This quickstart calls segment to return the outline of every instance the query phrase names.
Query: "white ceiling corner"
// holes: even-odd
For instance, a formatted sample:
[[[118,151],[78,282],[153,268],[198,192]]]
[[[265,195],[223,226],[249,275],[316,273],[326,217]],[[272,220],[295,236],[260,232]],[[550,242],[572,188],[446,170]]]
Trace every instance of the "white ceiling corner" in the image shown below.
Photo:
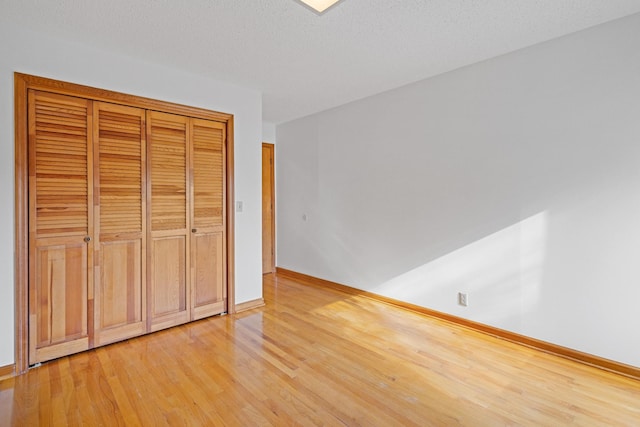
[[[345,0],[321,15],[311,13],[296,0],[191,0],[187,2],[147,0],[0,0],[0,21],[4,19],[56,37],[68,38],[104,49],[183,69],[219,80],[263,91],[263,117],[266,122],[279,123],[323,110],[615,19],[640,12],[640,0]]]

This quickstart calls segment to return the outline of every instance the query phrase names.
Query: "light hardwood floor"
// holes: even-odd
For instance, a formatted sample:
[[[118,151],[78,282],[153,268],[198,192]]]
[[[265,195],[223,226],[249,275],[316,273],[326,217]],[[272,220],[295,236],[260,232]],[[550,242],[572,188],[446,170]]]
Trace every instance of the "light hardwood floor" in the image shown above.
[[[491,426],[514,425],[541,426],[640,426],[640,382],[592,368],[358,296],[303,285],[286,278],[270,275],[265,276],[266,307],[238,314],[207,319],[43,364],[21,376],[0,382],[0,425],[145,425],[224,425],[235,426],[282,425],[373,426]]]

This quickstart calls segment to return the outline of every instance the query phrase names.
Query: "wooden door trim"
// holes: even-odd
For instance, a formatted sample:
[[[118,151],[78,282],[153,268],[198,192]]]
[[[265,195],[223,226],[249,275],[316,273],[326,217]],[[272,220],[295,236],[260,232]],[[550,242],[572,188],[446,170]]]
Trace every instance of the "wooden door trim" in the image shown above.
[[[271,204],[272,208],[271,212],[272,216],[270,226],[271,227],[272,245],[271,270],[272,274],[276,272],[275,261],[276,245],[275,222],[276,215],[275,192],[275,145],[271,143],[262,142],[262,148],[269,150],[270,154],[270,158],[272,162],[270,166],[271,170],[269,187],[270,185]]]
[[[28,208],[29,204],[28,195],[28,159],[27,154],[28,140],[27,117],[27,101],[28,85],[25,79],[20,78],[16,75],[14,81],[15,104],[14,108],[15,126],[15,145],[14,149],[15,155],[15,206],[15,234],[14,238],[15,246],[14,258],[15,268],[14,272],[15,302],[14,306],[15,316],[15,372],[19,374],[25,372],[28,367],[28,261],[29,257],[28,248]]]
[[[128,106],[136,107],[144,109],[221,122],[226,122],[233,115],[226,113],[217,112],[197,107],[195,107],[133,95],[67,82],[59,81],[43,77],[29,75],[15,72],[14,75],[16,82],[21,79],[28,88],[66,95]]]
[[[15,192],[14,220],[15,224],[14,293],[15,335],[15,373],[20,374],[26,372],[28,368],[28,231],[29,218],[28,181],[29,176],[27,144],[28,140],[27,105],[27,94],[29,89],[38,90],[116,104],[129,106],[225,123],[227,128],[227,172],[226,176],[227,232],[227,313],[235,313],[235,269],[234,196],[234,117],[230,114],[127,94],[20,73],[14,73],[14,106],[15,140],[14,144]]]
[[[227,140],[226,173],[226,191],[227,225],[226,229],[227,235],[227,297],[227,311],[230,315],[236,312],[235,303],[235,252],[234,248],[235,236],[235,222],[234,175],[234,116],[230,115],[226,121],[227,127],[226,136]]]

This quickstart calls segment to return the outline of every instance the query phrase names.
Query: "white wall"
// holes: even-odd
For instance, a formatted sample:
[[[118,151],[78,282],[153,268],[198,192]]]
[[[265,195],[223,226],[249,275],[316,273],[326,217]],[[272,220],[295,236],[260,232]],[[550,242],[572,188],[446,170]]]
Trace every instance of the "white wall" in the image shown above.
[[[277,126],[278,148],[278,266],[290,269],[431,308],[635,366],[640,366],[640,318],[637,307],[640,291],[640,14],[301,119]],[[457,292],[468,292],[470,305],[465,308],[457,305]]]
[[[13,225],[14,207],[14,150],[13,73],[17,71],[137,95],[234,114],[235,125],[235,198],[244,202],[243,213],[236,213],[235,239],[236,303],[262,298],[261,251],[261,153],[261,94],[255,91],[229,85],[179,70],[162,67],[129,57],[115,55],[77,43],[56,40],[44,35],[14,27],[6,21],[0,25],[0,85],[0,219],[0,343],[0,367],[14,363],[14,229]]]
[[[262,141],[265,142],[275,144],[276,142],[276,128],[275,124],[268,122],[264,122],[263,120],[262,125]]]

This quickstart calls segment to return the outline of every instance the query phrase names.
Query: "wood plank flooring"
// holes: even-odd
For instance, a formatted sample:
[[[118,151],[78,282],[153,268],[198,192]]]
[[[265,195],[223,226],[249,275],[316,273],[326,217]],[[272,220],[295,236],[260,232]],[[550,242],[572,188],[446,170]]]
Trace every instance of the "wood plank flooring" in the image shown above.
[[[640,382],[543,353],[358,296],[308,286],[270,274],[265,277],[266,307],[234,315],[207,319],[43,364],[26,374],[0,382],[0,426],[92,425],[160,426],[164,425],[301,426],[493,426],[514,425],[537,426],[640,426]]]

